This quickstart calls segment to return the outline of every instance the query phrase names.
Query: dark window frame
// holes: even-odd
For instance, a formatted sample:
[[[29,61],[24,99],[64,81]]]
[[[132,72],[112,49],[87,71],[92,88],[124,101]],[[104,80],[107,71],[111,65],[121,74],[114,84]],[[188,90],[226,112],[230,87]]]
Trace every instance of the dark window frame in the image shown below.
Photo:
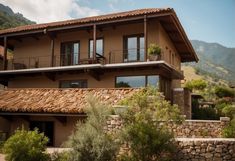
[[[160,83],[161,77],[159,74],[144,74],[142,75],[121,75],[115,76],[115,80],[114,85],[115,88],[119,88],[117,87],[116,86],[117,82],[117,78],[120,77],[125,77],[140,76],[144,76],[145,78],[144,77],[145,81],[145,87],[147,87],[148,83],[148,76],[158,76],[158,88],[160,88],[160,85],[161,81]],[[132,88],[139,88],[137,87],[129,87]]]
[[[62,64],[62,60],[63,56],[61,56],[65,53],[62,53],[63,45],[66,44],[74,43],[72,44],[77,43],[79,44],[78,53],[78,60],[77,64],[79,64],[81,53],[80,54],[81,46],[80,40],[75,40],[73,41],[67,41],[61,42],[60,47],[60,66],[66,66]],[[72,56],[71,58],[71,62],[73,62]],[[74,64],[69,64],[72,65]]]
[[[71,82],[76,82],[76,81],[85,81],[86,82],[86,87],[77,87],[77,88],[88,88],[88,80],[87,79],[75,79],[75,80],[61,80],[59,81],[59,88],[63,88],[62,85],[63,82],[68,82],[68,83],[71,83]],[[73,87],[69,87],[69,88],[73,88]],[[74,87],[74,88],[76,88]]]
[[[128,38],[132,38],[136,37],[137,39],[137,60],[135,61],[126,61],[129,62],[139,62],[140,60],[140,38],[144,38],[144,33],[140,33],[138,34],[124,35],[123,38],[123,61],[124,63],[126,58],[127,60],[127,56],[128,50],[127,52],[128,48]]]
[[[100,37],[96,38],[96,42],[98,40],[102,40],[103,41],[102,45],[103,44],[102,48],[103,52],[101,55],[104,56],[104,41],[104,37]],[[90,41],[94,39],[92,38],[91,37],[88,41],[88,58],[93,58],[91,57],[90,56]],[[97,43],[96,46],[97,48]],[[92,43],[92,45],[93,45],[93,44]],[[93,50],[94,50],[94,49],[93,48]],[[93,53],[92,52],[92,54],[93,54]]]

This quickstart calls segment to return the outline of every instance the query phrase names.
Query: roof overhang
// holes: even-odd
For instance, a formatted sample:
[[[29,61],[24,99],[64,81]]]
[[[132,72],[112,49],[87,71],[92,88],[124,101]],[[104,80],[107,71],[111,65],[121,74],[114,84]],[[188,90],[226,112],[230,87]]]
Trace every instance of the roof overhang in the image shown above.
[[[116,69],[124,69],[122,70],[129,69],[147,69],[149,68],[159,70],[163,70],[169,73],[168,76],[170,73],[170,78],[175,79],[183,79],[184,77],[182,72],[175,69],[170,65],[164,61],[149,61],[147,62],[136,62],[126,63],[108,64],[102,65],[102,64],[82,65],[65,66],[55,67],[39,68],[29,69],[9,70],[4,71],[0,71],[0,77],[2,77],[2,79],[6,79],[12,76],[22,76],[34,74],[53,73],[61,73],[70,71],[79,72],[87,72],[91,71],[98,72],[105,72],[112,71]]]
[[[42,35],[63,31],[70,31],[74,29],[80,29],[84,28],[91,27],[95,24],[97,27],[102,26],[106,26],[112,24],[117,24],[128,23],[136,21],[140,21],[147,17],[147,19],[157,18],[160,22],[172,41],[181,57],[181,61],[184,62],[198,61],[199,60],[180,22],[176,14],[172,8],[168,8],[164,9],[150,9],[136,10],[127,12],[123,12],[114,14],[103,15],[94,17],[88,17],[88,18],[65,21],[42,24],[30,25],[25,27],[23,26],[11,29],[3,30],[0,33],[0,45],[3,44],[3,37],[7,37],[10,39],[17,39],[17,37],[22,37],[31,36],[37,34],[44,34]],[[13,45],[8,45],[11,46]]]
[[[77,116],[82,117],[86,117],[88,116],[84,113],[85,114],[77,113],[78,114],[74,113],[51,113],[47,112],[43,113],[39,113],[25,112],[0,112],[0,116],[48,116],[46,117],[55,116],[65,116],[72,117]]]

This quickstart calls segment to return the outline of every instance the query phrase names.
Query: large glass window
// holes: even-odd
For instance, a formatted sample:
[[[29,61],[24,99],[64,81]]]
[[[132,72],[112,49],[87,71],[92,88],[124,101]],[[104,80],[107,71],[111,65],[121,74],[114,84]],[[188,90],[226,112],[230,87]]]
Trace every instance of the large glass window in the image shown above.
[[[87,80],[70,80],[72,81],[68,80],[70,81],[60,81],[60,88],[87,88]]]
[[[79,42],[65,42],[67,43],[62,43],[61,48],[61,65],[64,66],[70,65],[74,65],[78,64],[79,54],[79,50],[80,46]]]
[[[101,54],[99,55],[103,55],[103,39],[101,38],[99,39],[97,39],[96,42],[96,53]],[[93,40],[90,40],[89,43],[89,58],[92,58],[93,56]]]
[[[140,35],[138,36],[134,36],[126,37],[124,40],[124,45],[125,49],[124,50],[124,62],[137,61],[144,61],[144,37]]]
[[[122,87],[145,87],[149,85],[151,86],[155,86],[156,87],[158,85],[159,81],[159,76],[155,75],[150,75],[146,76],[124,76],[116,77],[116,83],[115,85],[117,88]]]

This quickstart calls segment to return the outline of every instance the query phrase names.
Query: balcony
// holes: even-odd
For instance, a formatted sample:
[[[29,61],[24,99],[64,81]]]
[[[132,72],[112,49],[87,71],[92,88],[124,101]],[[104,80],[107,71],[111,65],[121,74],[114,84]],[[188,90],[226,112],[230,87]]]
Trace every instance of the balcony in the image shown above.
[[[57,55],[53,57],[53,62],[51,55],[41,56],[27,57],[17,58],[13,58],[8,60],[8,66],[7,70],[16,70],[25,69],[44,68],[51,67],[70,66],[76,65],[93,64],[105,64],[106,62],[106,58],[103,56],[97,53],[96,55],[96,59],[90,58],[83,58],[79,59],[79,55],[78,54],[76,55],[65,54]],[[84,53],[85,56],[85,54],[88,55],[87,53]],[[82,54],[83,54],[83,53],[79,53]]]
[[[106,56],[96,53],[96,59],[90,58],[88,58],[88,53],[67,54],[55,55],[52,61],[52,57],[51,55],[39,56],[35,56],[16,58],[8,59],[8,66],[7,70],[11,70],[30,69],[39,68],[58,67],[67,66],[82,65],[87,64],[85,65],[94,64],[111,64],[124,63],[139,62],[143,62],[145,61],[144,48],[132,48],[134,49],[122,50],[113,50],[108,53],[109,54],[103,54]],[[84,58],[85,54],[87,56]]]

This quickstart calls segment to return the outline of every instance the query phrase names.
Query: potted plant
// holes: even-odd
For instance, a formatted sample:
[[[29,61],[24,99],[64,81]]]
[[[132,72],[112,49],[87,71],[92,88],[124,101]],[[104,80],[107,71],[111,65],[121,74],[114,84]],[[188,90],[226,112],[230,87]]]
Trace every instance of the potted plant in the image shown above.
[[[155,44],[150,44],[149,48],[148,49],[148,56],[149,60],[154,61],[159,60],[161,55],[161,49],[159,45]]]

